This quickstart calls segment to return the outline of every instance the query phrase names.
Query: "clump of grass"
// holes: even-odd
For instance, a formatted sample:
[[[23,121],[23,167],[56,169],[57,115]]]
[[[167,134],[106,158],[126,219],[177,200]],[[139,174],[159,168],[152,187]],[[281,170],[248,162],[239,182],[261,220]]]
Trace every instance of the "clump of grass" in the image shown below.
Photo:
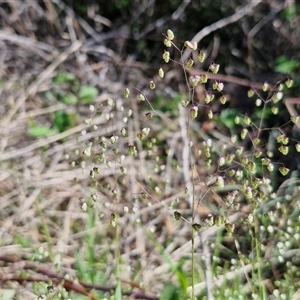
[[[256,109],[252,116],[238,113],[225,115],[230,111],[225,105],[227,101],[223,82],[213,79],[221,67],[217,62],[210,62],[207,70],[200,69],[191,75],[189,70],[205,62],[205,52],[194,42],[186,41],[182,50],[175,44],[173,31],[168,30],[164,37],[165,50],[162,55],[163,62],[156,77],[151,80],[145,89],[126,88],[122,99],[109,99],[98,107],[91,106],[91,113],[105,115],[109,136],[100,136],[90,142],[82,149],[81,163],[83,170],[91,175],[89,197],[81,203],[84,210],[89,206],[99,215],[101,204],[111,209],[110,222],[114,228],[115,249],[116,299],[121,297],[120,269],[124,266],[131,267],[122,258],[123,245],[122,224],[130,220],[148,232],[157,230],[148,225],[160,215],[144,216],[143,211],[159,202],[169,214],[174,215],[173,227],[185,226],[189,229],[190,249],[184,254],[188,256],[186,271],[181,263],[179,269],[172,268],[181,284],[181,291],[167,286],[162,293],[166,299],[187,295],[195,300],[198,296],[246,299],[266,299],[273,294],[284,298],[291,294],[285,287],[284,280],[268,285],[268,277],[275,277],[274,270],[280,262],[277,257],[279,252],[296,249],[299,242],[298,233],[293,236],[299,223],[298,218],[288,219],[293,205],[299,202],[294,181],[286,181],[285,195],[280,197],[280,191],[272,183],[272,178],[290,174],[297,181],[298,171],[291,172],[284,164],[282,159],[272,159],[279,154],[286,156],[294,145],[298,145],[297,137],[288,137],[290,129],[297,120],[295,116],[281,126],[270,128],[263,126],[267,119],[278,115],[278,104],[282,101],[284,89],[291,86],[292,80],[288,79],[273,86],[263,83],[260,90],[249,87],[248,95]],[[172,111],[173,119],[169,119],[166,112],[162,114],[156,101],[154,110],[151,100],[158,86],[164,86],[165,73],[172,69],[175,64],[181,67],[184,77],[185,91],[181,91],[177,113]],[[199,124],[198,113],[206,111],[206,122],[211,122],[211,132],[206,132]],[[187,61],[176,61],[171,58],[177,50],[181,56],[185,50],[193,53]],[[288,258],[280,257],[281,264],[286,264],[287,272],[295,274]],[[197,265],[204,270],[206,284],[201,287],[199,281],[202,276]],[[170,194],[181,193],[179,197],[175,197],[168,204],[164,199]],[[200,85],[203,91],[203,98],[196,99],[196,90]],[[161,135],[159,123],[167,125],[165,135]],[[86,121],[92,130],[96,130],[92,117]],[[199,248],[204,252],[206,257],[199,256]],[[217,101],[220,109],[214,112]],[[162,103],[165,111],[168,106]],[[116,125],[116,130],[109,129]],[[277,231],[285,233],[276,235]],[[203,239],[207,233],[208,239]]]

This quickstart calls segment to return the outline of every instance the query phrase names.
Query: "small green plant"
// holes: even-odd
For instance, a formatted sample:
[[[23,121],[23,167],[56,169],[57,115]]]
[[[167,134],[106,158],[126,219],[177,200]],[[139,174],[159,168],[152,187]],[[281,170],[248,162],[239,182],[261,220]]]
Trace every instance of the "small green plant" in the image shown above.
[[[299,245],[299,236],[289,236],[289,244],[281,240],[289,233],[274,235],[275,231],[289,230],[285,225],[275,223],[283,214],[286,221],[291,210],[290,206],[283,203],[283,199],[295,204],[299,201],[290,185],[289,194],[285,197],[279,196],[278,181],[273,178],[288,176],[292,172],[285,165],[282,158],[299,145],[299,136],[289,136],[296,120],[292,118],[283,124],[270,128],[265,126],[265,121],[276,117],[285,89],[291,86],[292,81],[288,79],[273,86],[263,83],[260,90],[249,88],[248,95],[253,101],[253,115],[242,114],[237,109],[224,107],[227,101],[223,82],[214,79],[221,66],[216,62],[209,62],[207,70],[189,71],[205,62],[205,52],[199,48],[196,42],[186,41],[182,50],[174,43],[175,37],[170,29],[164,36],[165,49],[162,55],[162,64],[157,73],[144,90],[125,88],[123,100],[109,98],[97,107],[93,106],[92,99],[98,93],[89,87],[82,87],[79,98],[92,105],[94,114],[105,116],[107,122],[105,134],[88,142],[79,150],[72,162],[73,167],[80,164],[82,170],[90,175],[88,196],[93,200],[81,203],[83,211],[93,215],[91,228],[97,224],[96,216],[101,214],[101,208],[104,204],[112,213],[106,218],[115,229],[112,233],[115,259],[115,299],[122,299],[122,271],[124,264],[122,257],[122,222],[130,220],[143,227],[143,212],[146,207],[159,204],[173,217],[174,227],[185,226],[189,228],[190,246],[185,263],[176,264],[168,257],[170,268],[177,277],[177,284],[168,283],[162,291],[160,299],[198,299],[197,297],[211,297],[237,299],[267,299],[273,293],[265,283],[280,249],[296,249]],[[165,73],[172,69],[172,64],[180,65],[187,90],[168,100],[156,92],[157,86],[163,86]],[[87,259],[91,267],[95,263],[94,236],[86,242],[91,245]],[[182,56],[184,50],[193,53],[187,61],[173,60],[176,51]],[[199,122],[209,123],[212,131],[204,131]],[[91,131],[97,130],[92,117],[87,123]],[[295,218],[291,223],[291,228],[297,228],[300,219]],[[166,196],[180,194],[167,204]],[[278,286],[288,296],[283,280]],[[151,239],[165,258],[164,246],[160,247]],[[163,138],[159,127],[159,123],[164,124],[165,129]],[[198,87],[203,91],[202,98],[195,95]],[[271,260],[265,261],[267,250],[271,252]],[[199,249],[207,254],[206,258],[199,257]],[[141,117],[137,119],[138,106],[142,107]],[[206,283],[202,285],[199,281],[204,275]],[[134,188],[128,192],[129,181]],[[80,262],[79,271],[85,273]],[[289,272],[295,274],[292,268],[288,267]],[[226,240],[228,252],[224,251]],[[292,174],[298,179],[298,172]],[[94,281],[92,273],[89,280]]]

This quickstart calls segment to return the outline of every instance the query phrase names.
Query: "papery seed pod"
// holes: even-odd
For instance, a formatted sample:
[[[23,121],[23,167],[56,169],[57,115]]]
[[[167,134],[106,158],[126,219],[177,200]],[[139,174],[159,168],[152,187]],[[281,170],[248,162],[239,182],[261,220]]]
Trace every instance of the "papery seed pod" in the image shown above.
[[[201,228],[202,228],[200,224],[194,223],[192,226],[192,227],[196,232],[200,232]]]
[[[260,107],[262,103],[262,100],[259,98],[257,98],[255,102],[255,105],[258,107]]]
[[[250,91],[249,89],[247,93],[248,97],[250,97],[254,96],[255,93],[254,92],[251,88]]]
[[[227,232],[232,233],[234,232],[235,226],[235,225],[230,223],[226,223],[225,226],[225,230],[226,228]]]
[[[270,162],[267,166],[267,168],[271,173],[274,169],[274,165],[271,163]]]
[[[136,147],[133,145],[129,145],[128,147],[128,151],[130,155],[135,156],[137,152]]]
[[[233,203],[232,205],[232,209],[235,211],[239,211],[240,209],[240,203]]]
[[[187,68],[191,68],[194,64],[194,63],[193,59],[189,58],[185,63],[185,64]]]
[[[175,220],[179,221],[177,220],[181,219],[181,213],[180,213],[177,211],[176,212],[175,210],[174,215]]]
[[[191,50],[195,50],[194,47],[194,45],[189,41],[185,41],[184,45],[185,47],[190,49]]]
[[[91,155],[91,148],[87,148],[83,151],[83,155],[84,155],[88,157],[92,156]]]
[[[254,154],[255,157],[258,158],[262,155],[262,151],[258,149],[255,149]]]
[[[138,99],[142,101],[145,101],[145,96],[141,93],[139,94],[138,95]]]
[[[96,174],[100,174],[100,169],[98,167],[94,167],[93,170]]]
[[[154,189],[155,192],[160,195],[162,192],[161,190],[157,185]]]
[[[118,140],[118,136],[113,136],[115,135],[111,136],[110,140],[111,144],[115,144]]]
[[[206,74],[202,73],[200,75],[200,81],[202,84],[207,83],[208,79],[208,76]]]
[[[224,224],[225,218],[226,217],[222,216],[219,215],[215,217],[215,224],[218,226],[220,226]]]
[[[226,96],[222,95],[219,100],[220,100],[220,103],[224,105],[225,104],[227,100]]]
[[[209,160],[206,160],[205,165],[206,170],[209,170],[210,169],[212,164],[212,160],[211,159],[207,159]]]
[[[271,162],[269,158],[263,158],[261,159],[262,165],[268,166],[267,165]]]
[[[125,137],[127,133],[127,132],[126,128],[122,127],[121,132],[122,137]]]
[[[235,124],[239,124],[240,122],[240,118],[241,117],[237,116],[235,118]]]
[[[107,148],[107,146],[106,142],[102,141],[99,143],[99,144],[103,151],[104,149],[104,152]]]
[[[278,107],[274,106],[273,107],[272,105],[271,110],[274,115],[277,115],[279,111]]]
[[[188,106],[189,102],[189,100],[182,100],[181,102],[183,108],[184,106],[184,108]]]
[[[224,84],[222,83],[218,83],[217,87],[217,91],[220,92],[224,89]]]
[[[249,131],[245,128],[243,128],[241,132],[241,139],[245,139],[246,136],[248,132]]]
[[[125,88],[124,94],[124,98],[128,98],[130,94],[130,90],[127,88]]]
[[[148,127],[146,127],[142,129],[142,133],[146,138],[147,134],[148,136],[150,132],[150,128]]]
[[[262,89],[265,93],[269,88],[269,87],[268,83],[265,82],[262,87]]]
[[[127,172],[127,169],[125,167],[121,166],[120,169],[120,171],[124,174],[128,173]]]
[[[116,217],[115,213],[111,213],[111,220],[116,221]]]
[[[249,224],[252,224],[254,220],[254,218],[253,214],[249,214],[247,217],[247,220]]]
[[[232,169],[228,170],[229,177],[230,175],[232,178],[235,174],[235,170]]]
[[[195,119],[198,115],[198,108],[199,107],[195,106],[191,108],[190,111],[190,115],[191,119]]]
[[[243,119],[244,123],[248,126],[252,123],[251,122],[250,116],[249,118],[247,115],[243,117],[245,118]]]
[[[87,203],[84,202],[81,207],[82,211],[86,212],[87,210]]]
[[[164,78],[164,72],[162,68],[160,68],[158,72],[158,74],[160,78]]]
[[[218,86],[218,82],[216,81],[214,81],[212,86],[213,90],[216,90]]]
[[[283,155],[287,155],[289,151],[289,147],[287,146],[281,145],[278,149]]]
[[[149,84],[150,89],[153,89],[151,90],[155,89],[156,86],[154,82],[151,80]]]
[[[241,170],[237,170],[235,174],[235,176],[237,180],[241,180],[243,177],[243,171]]]
[[[149,120],[150,120],[154,117],[153,116],[152,112],[149,112],[145,114],[146,118]]]
[[[224,181],[223,177],[219,176],[217,176],[216,182],[216,186],[220,187],[224,187]]]
[[[220,166],[224,166],[225,164],[225,158],[224,157],[220,157],[219,160],[218,165]]]
[[[250,160],[246,157],[241,157],[241,162],[245,165],[247,165],[249,161]]]
[[[162,57],[166,64],[167,63],[168,63],[170,59],[170,53],[167,51],[165,51],[162,56]]]
[[[299,119],[299,116],[293,116],[290,118],[291,120],[294,124],[298,123]]]
[[[167,36],[169,40],[173,40],[174,38],[174,34],[172,30],[168,29],[167,32]]]
[[[210,97],[211,94],[207,92],[205,92],[205,95],[204,100],[206,104],[209,104],[211,101],[211,95]]]
[[[296,143],[298,144],[295,144],[296,151],[299,152],[300,152],[300,143]]]
[[[112,109],[115,105],[115,104],[113,100],[114,99],[108,98],[107,101],[108,107],[109,105]]]
[[[209,68],[212,72],[213,73],[215,74],[218,73],[220,65],[213,62],[212,62],[209,67]]]
[[[213,118],[213,114],[212,110],[209,110],[208,114],[208,118],[211,119]]]
[[[187,194],[188,196],[188,188],[186,187],[184,192],[186,196]]]
[[[171,41],[167,38],[165,38],[164,41],[164,45],[167,47],[171,47],[172,45]]]
[[[233,145],[234,144],[237,142],[237,135],[233,135],[230,137],[230,141]]]
[[[210,214],[208,215],[207,216],[203,218],[203,221],[206,226],[210,227],[214,225],[214,219],[213,215]]]
[[[198,75],[192,75],[194,76],[190,76],[189,79],[189,83],[190,83],[192,87],[196,87],[198,84],[200,80],[200,76]]]
[[[282,135],[278,135],[276,138],[276,139],[278,143],[282,143],[282,142],[284,135],[280,134]]]
[[[292,87],[294,81],[290,79],[288,79],[285,83],[288,88]]]
[[[203,63],[205,59],[206,55],[203,51],[200,51],[198,55],[198,61],[201,63]]]
[[[285,176],[289,173],[289,169],[285,167],[280,167],[279,170],[282,175]]]
[[[142,199],[144,200],[148,198],[148,194],[146,193],[141,193]]]
[[[91,195],[91,197],[94,202],[98,200],[99,198],[99,194],[94,193],[94,194]]]
[[[256,139],[255,137],[252,141],[254,146],[256,146],[260,143],[260,139],[256,137]]]
[[[278,92],[274,94],[272,98],[272,102],[275,104],[282,99],[283,95],[283,93],[282,92]]]
[[[137,134],[137,138],[142,141],[144,138],[145,137],[142,132],[138,132]]]
[[[230,165],[232,162],[235,156],[232,154],[227,153],[225,156],[225,158],[227,165]]]
[[[255,173],[256,169],[256,165],[253,161],[249,161],[247,165],[251,173]]]

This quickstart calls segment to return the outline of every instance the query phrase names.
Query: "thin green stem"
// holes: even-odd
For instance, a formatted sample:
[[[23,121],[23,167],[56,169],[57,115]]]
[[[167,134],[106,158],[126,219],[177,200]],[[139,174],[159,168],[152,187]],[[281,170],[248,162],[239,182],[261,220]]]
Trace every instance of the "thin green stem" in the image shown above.
[[[45,238],[47,242],[48,247],[49,257],[52,263],[53,261],[54,263],[54,254],[52,245],[52,241],[51,236],[49,231],[48,226],[45,220],[44,215],[43,215],[38,203],[38,201],[35,201],[35,204],[37,212],[41,220],[43,232],[44,232]]]

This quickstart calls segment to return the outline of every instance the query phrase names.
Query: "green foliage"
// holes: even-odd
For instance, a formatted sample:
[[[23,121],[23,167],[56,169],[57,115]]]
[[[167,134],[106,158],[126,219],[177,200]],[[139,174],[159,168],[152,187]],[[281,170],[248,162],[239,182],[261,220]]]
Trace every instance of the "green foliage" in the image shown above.
[[[28,135],[29,135],[35,138],[45,137],[48,136],[53,135],[57,132],[56,131],[46,126],[40,125],[33,125],[28,131]]]
[[[62,132],[69,128],[70,127],[74,126],[75,124],[76,115],[67,113],[64,111],[56,111],[54,114],[54,118],[53,123],[54,127],[60,132]]]
[[[80,99],[82,102],[90,104],[94,102],[94,97],[97,96],[98,96],[98,91],[95,87],[86,85],[87,86],[82,86],[79,91],[78,95]]]
[[[300,64],[300,62],[297,60],[292,60],[286,56],[284,55],[277,58],[275,67],[275,71],[280,73],[289,74],[298,70],[299,70]]]

